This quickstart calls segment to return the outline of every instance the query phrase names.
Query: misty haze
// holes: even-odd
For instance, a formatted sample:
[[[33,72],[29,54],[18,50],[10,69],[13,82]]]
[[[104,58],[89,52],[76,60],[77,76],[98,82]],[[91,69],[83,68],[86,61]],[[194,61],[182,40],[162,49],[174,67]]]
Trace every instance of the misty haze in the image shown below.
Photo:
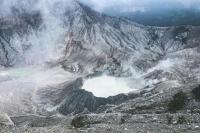
[[[88,133],[176,133],[200,133],[200,88],[200,0],[194,0],[83,0],[0,0],[0,133],[77,133],[81,132]]]

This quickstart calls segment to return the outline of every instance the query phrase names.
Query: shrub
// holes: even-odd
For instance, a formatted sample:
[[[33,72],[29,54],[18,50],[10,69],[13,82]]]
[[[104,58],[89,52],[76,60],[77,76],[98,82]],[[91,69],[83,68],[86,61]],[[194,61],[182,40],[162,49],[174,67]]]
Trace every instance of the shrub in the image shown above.
[[[187,123],[187,121],[185,117],[183,116],[179,116],[177,122],[177,124],[182,124]]]
[[[168,109],[169,111],[174,113],[179,110],[181,110],[186,104],[187,100],[187,96],[184,92],[180,91],[182,92],[179,92],[173,96],[173,98],[168,104]]]
[[[103,122],[101,120],[97,119],[91,119],[91,117],[86,115],[79,115],[75,117],[74,117],[71,123],[72,126],[76,128],[88,127],[92,124],[97,124]]]
[[[122,117],[120,123],[123,124],[125,123],[125,119],[123,118]]]
[[[84,127],[88,124],[88,120],[86,116],[78,116],[76,117],[72,120],[71,125],[76,128],[79,128]]]
[[[179,26],[175,28],[173,32],[173,35],[176,36],[181,33],[188,32],[190,30],[184,26]]]
[[[200,101],[200,84],[199,86],[195,88],[192,90],[192,94],[194,95],[195,100]]]
[[[173,124],[173,116],[168,115],[166,116],[167,120],[168,125],[169,124]]]
[[[174,39],[177,40],[177,38],[178,35],[185,32],[189,32],[189,28],[188,30],[185,26],[179,26],[175,28],[173,32]],[[188,39],[188,37],[186,37],[182,36],[182,37],[178,39],[178,40],[181,39],[180,41],[184,42],[182,43],[187,43]]]

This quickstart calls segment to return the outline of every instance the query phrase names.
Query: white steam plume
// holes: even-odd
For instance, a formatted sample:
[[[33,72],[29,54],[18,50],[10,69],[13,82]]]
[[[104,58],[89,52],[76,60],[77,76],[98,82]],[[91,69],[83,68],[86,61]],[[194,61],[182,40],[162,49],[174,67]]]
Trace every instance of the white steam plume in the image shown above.
[[[16,8],[20,10],[25,10],[25,11],[30,13],[34,11],[36,11],[40,12],[43,21],[41,27],[39,31],[33,30],[30,29],[29,34],[26,35],[22,37],[17,35],[16,35],[12,38],[11,45],[18,51],[20,60],[25,62],[20,62],[20,64],[24,64],[23,63],[31,65],[36,64],[41,64],[45,62],[55,60],[61,57],[62,51],[64,48],[64,36],[66,32],[66,27],[64,27],[64,21],[63,23],[65,12],[67,9],[71,8],[72,4],[71,5],[72,0],[35,0],[37,1],[31,0],[4,0],[0,3],[2,3],[1,8],[3,16],[12,15],[11,8],[15,7]],[[30,48],[29,49],[24,51],[23,50],[24,45],[25,45]]]

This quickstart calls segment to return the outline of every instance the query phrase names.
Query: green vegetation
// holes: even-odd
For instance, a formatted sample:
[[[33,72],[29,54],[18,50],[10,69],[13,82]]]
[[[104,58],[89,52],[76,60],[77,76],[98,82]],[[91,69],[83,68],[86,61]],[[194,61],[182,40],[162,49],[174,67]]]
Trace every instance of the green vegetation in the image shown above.
[[[188,32],[189,30],[184,26],[178,26],[174,29],[173,34],[175,36],[176,36],[181,33]]]
[[[84,127],[88,124],[88,120],[87,117],[83,116],[78,116],[76,117],[72,120],[71,125],[76,128],[79,128]]]
[[[177,122],[177,124],[182,124],[187,123],[187,121],[185,117],[183,116],[179,116]]]
[[[195,100],[200,101],[200,84],[199,86],[195,88],[192,90],[192,94],[194,95]]]
[[[173,124],[173,116],[168,115],[166,116],[167,120],[168,125],[169,124]]]
[[[187,100],[187,96],[184,92],[180,91],[182,92],[179,92],[173,96],[173,98],[168,104],[168,110],[171,112],[175,113],[177,111],[183,109],[186,104]]]
[[[89,127],[91,124],[97,124],[102,122],[98,120],[99,119],[95,120],[90,118],[89,116],[85,115],[79,115],[75,117],[74,118],[71,123],[71,125],[75,128]]]
[[[121,124],[124,124],[126,120],[123,118],[121,118]]]
[[[175,27],[175,28],[172,34],[173,34],[175,40],[179,40],[183,42],[183,43],[187,43],[188,39],[188,37],[186,36],[180,35],[183,33],[187,32],[188,34],[189,30],[189,29],[184,26],[179,26]]]

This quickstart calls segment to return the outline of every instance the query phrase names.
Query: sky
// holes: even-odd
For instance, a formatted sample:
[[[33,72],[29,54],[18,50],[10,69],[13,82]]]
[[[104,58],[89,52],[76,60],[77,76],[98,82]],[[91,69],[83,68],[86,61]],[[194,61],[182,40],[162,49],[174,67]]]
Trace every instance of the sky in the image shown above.
[[[100,12],[110,11],[112,10],[120,12],[128,12],[141,11],[145,11],[151,8],[166,8],[181,7],[188,8],[192,7],[199,8],[200,6],[200,0],[79,0],[82,2],[88,5],[94,9]]]
[[[199,8],[200,10],[200,0],[78,0],[76,1],[80,1],[85,4],[100,12],[107,12],[111,11],[120,12],[128,12],[143,11],[147,11],[148,9],[152,9],[157,8],[155,9],[164,8],[176,8],[181,7],[188,8],[190,7],[195,8]],[[49,4],[54,4],[57,2],[68,2],[73,0],[0,0],[0,5],[1,9],[0,10],[1,12],[6,12],[6,10],[9,10],[9,6],[17,5],[22,4],[20,5],[24,5],[28,8],[26,9],[31,9],[33,4],[35,3],[39,3],[39,6],[41,6]],[[3,7],[3,11],[2,10]]]

